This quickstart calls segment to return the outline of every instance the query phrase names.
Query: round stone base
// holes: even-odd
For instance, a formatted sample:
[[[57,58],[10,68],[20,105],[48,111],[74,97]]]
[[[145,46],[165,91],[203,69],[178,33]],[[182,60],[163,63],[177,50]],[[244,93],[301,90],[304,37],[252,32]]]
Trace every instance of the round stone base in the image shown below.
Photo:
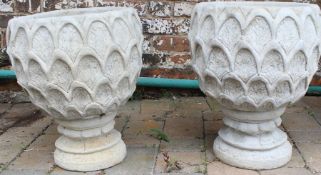
[[[263,150],[255,150],[241,149],[237,147],[230,145],[225,142],[219,136],[215,139],[213,147],[215,155],[222,161],[230,165],[242,168],[258,170],[268,169],[272,169],[280,167],[286,164],[291,158],[292,152],[292,148],[291,144],[287,141],[277,147],[271,149]]]
[[[54,153],[54,159],[56,164],[62,168],[73,171],[94,171],[108,168],[117,164],[121,162],[126,156],[126,146],[120,136],[120,132],[113,130],[109,135],[79,140],[77,139],[72,139],[65,136],[61,136],[56,142],[56,149]]]

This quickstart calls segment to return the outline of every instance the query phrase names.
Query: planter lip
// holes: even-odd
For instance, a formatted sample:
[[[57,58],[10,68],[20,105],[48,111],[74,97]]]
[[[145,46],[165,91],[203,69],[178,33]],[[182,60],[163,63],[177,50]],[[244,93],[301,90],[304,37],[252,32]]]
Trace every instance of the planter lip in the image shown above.
[[[135,9],[131,7],[93,7],[95,8],[69,9],[58,10],[54,11],[41,13],[29,15],[27,16],[22,16],[14,18],[8,22],[18,21],[25,22],[23,21],[42,20],[49,20],[47,19],[55,20],[59,20],[73,18],[82,18],[88,16],[92,16],[111,15],[123,13],[130,13],[135,12]]]
[[[214,8],[212,7],[221,8],[293,8],[312,7],[317,7],[317,5],[315,4],[302,3],[294,2],[273,2],[265,1],[261,2],[249,1],[244,1],[240,2],[202,2],[196,5],[199,6],[200,6],[208,8]]]

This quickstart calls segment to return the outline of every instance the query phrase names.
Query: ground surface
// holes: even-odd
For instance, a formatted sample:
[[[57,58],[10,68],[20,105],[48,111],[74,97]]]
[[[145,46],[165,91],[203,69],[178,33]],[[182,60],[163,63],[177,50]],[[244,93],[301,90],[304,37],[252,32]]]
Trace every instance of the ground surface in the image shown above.
[[[212,152],[213,139],[217,136],[217,131],[222,125],[222,114],[216,103],[203,97],[153,100],[130,101],[120,110],[116,120],[116,129],[122,132],[124,141],[127,145],[128,153],[127,158],[120,164],[105,170],[86,173],[65,171],[54,165],[53,160],[54,142],[59,136],[56,130],[56,125],[51,119],[42,113],[30,103],[10,104],[0,104],[0,175],[40,175],[44,174],[61,175],[77,175],[85,174],[94,175],[113,174],[122,175],[126,174],[135,175],[155,174],[159,175],[164,174],[198,174],[221,175],[310,175],[314,174],[321,175],[321,97],[306,97],[296,104],[288,108],[283,117],[282,127],[288,134],[294,149],[292,159],[287,165],[279,169],[260,171],[253,171],[240,169],[229,166],[216,159]],[[169,142],[164,141],[168,136]]]

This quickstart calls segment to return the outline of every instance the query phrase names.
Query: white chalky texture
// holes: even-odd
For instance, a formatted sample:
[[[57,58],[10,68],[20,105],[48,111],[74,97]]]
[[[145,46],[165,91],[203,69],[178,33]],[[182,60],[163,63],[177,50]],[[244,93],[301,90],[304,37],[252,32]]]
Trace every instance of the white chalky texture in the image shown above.
[[[118,107],[127,101],[135,90],[136,84],[142,65],[142,47],[143,37],[139,18],[136,11],[131,8],[116,8],[107,7],[103,8],[79,9],[57,11],[15,18],[9,22],[7,33],[8,51],[13,67],[17,74],[18,83],[29,93],[32,102],[47,112],[56,119],[59,124],[58,130],[63,136],[56,143],[55,161],[58,165],[70,170],[89,171],[110,167],[121,161],[126,156],[126,149],[118,131],[113,130],[115,117]],[[90,161],[95,158],[95,162]]]
[[[191,29],[189,35],[193,60],[193,67],[199,77],[201,90],[209,96],[216,99],[222,106],[225,117],[223,121],[225,125],[220,131],[213,147],[215,155],[224,162],[239,167],[251,169],[270,169],[282,166],[291,159],[292,149],[285,133],[278,128],[281,123],[280,117],[287,105],[295,102],[305,95],[310,81],[317,70],[320,53],[320,10],[317,5],[294,3],[262,2],[214,2],[210,3],[201,3],[196,6],[192,14]]]

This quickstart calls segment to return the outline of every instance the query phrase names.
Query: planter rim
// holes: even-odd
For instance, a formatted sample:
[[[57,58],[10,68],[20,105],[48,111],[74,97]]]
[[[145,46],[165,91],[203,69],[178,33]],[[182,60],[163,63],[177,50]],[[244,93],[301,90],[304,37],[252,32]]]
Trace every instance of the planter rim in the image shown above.
[[[78,17],[91,16],[95,15],[96,16],[107,15],[111,15],[116,13],[120,13],[131,12],[136,11],[131,7],[93,7],[95,8],[69,9],[58,10],[54,11],[41,13],[25,16],[22,16],[14,18],[9,21],[15,21],[19,20],[23,21],[30,20],[39,20],[48,18],[53,19],[58,19],[73,18]]]
[[[197,5],[201,6],[205,6],[210,8],[213,7],[219,7],[228,8],[226,7],[235,8],[235,7],[242,8],[259,8],[257,7],[266,8],[285,8],[289,7],[294,8],[300,8],[305,7],[318,6],[315,4],[302,3],[294,2],[266,2],[268,1],[260,2],[249,1],[235,2],[228,2],[224,1],[226,2],[202,2]]]

